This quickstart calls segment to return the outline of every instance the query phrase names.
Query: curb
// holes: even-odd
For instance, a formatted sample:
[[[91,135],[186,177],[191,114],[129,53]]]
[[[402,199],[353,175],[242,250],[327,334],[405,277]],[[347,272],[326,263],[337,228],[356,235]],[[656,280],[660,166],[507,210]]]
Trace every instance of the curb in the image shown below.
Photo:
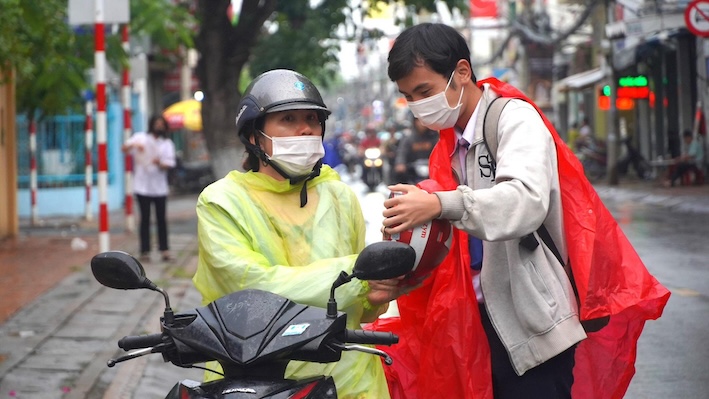
[[[660,189],[650,190],[646,189],[603,186],[594,186],[597,193],[602,200],[610,200],[620,202],[627,201],[668,208],[675,211],[695,213],[709,213],[709,186],[698,187],[692,191],[674,192]]]

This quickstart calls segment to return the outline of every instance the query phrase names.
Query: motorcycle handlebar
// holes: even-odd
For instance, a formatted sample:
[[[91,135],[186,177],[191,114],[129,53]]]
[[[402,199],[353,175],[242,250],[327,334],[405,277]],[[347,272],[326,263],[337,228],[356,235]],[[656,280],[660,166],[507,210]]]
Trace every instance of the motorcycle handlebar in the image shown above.
[[[146,348],[150,348],[158,345],[162,343],[163,334],[159,333],[155,334],[151,334],[136,336],[126,336],[118,341],[118,346],[122,349],[126,351],[137,349]]]
[[[359,330],[345,330],[345,343],[363,344],[386,345],[391,345],[399,343],[399,337],[391,332],[383,332]]]

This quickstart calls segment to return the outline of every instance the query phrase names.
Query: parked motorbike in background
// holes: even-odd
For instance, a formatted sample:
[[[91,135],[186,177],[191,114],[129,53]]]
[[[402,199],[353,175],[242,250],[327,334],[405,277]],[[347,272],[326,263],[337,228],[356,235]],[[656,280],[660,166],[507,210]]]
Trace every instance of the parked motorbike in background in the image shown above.
[[[378,148],[372,147],[364,150],[363,164],[362,177],[364,182],[368,187],[370,191],[374,191],[379,184],[383,182],[383,160],[381,150]]]
[[[324,363],[339,361],[342,351],[357,351],[381,356],[388,365],[393,361],[385,352],[362,344],[391,345],[398,342],[398,337],[391,333],[346,329],[347,315],[337,310],[334,290],[356,278],[362,280],[376,280],[392,278],[406,274],[412,269],[416,256],[412,247],[398,242],[382,241],[367,246],[358,257],[351,275],[342,271],[332,286],[326,309],[298,304],[278,295],[264,291],[252,289],[234,292],[219,299],[206,306],[176,314],[172,310],[167,293],[148,279],[142,266],[135,258],[125,252],[113,251],[97,254],[91,261],[91,269],[96,279],[105,286],[117,289],[146,289],[159,292],[164,296],[166,305],[161,321],[162,333],[134,336],[127,336],[118,341],[118,346],[131,353],[108,361],[108,366],[153,353],[160,353],[165,361],[180,367],[192,367],[196,364],[214,360],[218,361],[224,370],[223,379],[205,383],[188,380],[178,382],[167,395],[166,399],[277,398],[321,399],[338,398],[333,377],[317,376],[302,380],[285,379],[284,375],[288,361],[295,360]]]
[[[577,150],[576,154],[580,161],[589,180],[593,182],[604,177],[606,173],[607,163],[606,143],[593,138],[589,137],[581,141],[576,144]]]
[[[621,140],[625,148],[625,155],[618,160],[617,164],[617,168],[619,176],[624,176],[628,173],[630,166],[632,166],[638,178],[643,179],[652,179],[652,167],[648,161],[644,158],[638,149],[633,146],[630,137],[627,137]]]
[[[420,182],[429,178],[429,161],[426,157],[426,159],[418,159],[413,162],[407,166],[407,176],[408,174],[407,182],[410,184],[416,184]]]
[[[168,171],[168,181],[170,185],[175,191],[185,193],[199,193],[208,185],[216,180],[212,171],[210,162],[188,163],[183,162],[181,158],[177,157],[176,162],[176,166]]]

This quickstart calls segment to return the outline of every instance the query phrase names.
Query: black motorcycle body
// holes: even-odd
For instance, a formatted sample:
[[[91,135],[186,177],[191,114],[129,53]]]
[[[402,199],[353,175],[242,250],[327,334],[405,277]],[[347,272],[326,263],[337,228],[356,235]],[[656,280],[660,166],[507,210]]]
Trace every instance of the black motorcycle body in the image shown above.
[[[210,163],[209,162],[187,163],[183,162],[180,158],[177,158],[175,167],[171,169],[168,174],[168,179],[170,186],[174,188],[177,192],[190,193],[199,193],[208,185],[216,180]]]
[[[382,356],[387,364],[391,364],[391,358],[380,350],[365,346],[348,344],[390,345],[398,342],[398,337],[390,333],[346,329],[347,315],[338,311],[334,297],[335,289],[354,278],[378,280],[396,277],[407,273],[413,266],[416,254],[410,246],[398,242],[384,241],[369,245],[359,256],[352,275],[342,272],[333,284],[327,309],[298,304],[274,293],[252,289],[238,291],[220,298],[206,306],[176,314],[172,311],[167,294],[145,277],[144,269],[136,259],[124,252],[112,251],[96,255],[91,262],[92,271],[100,284],[117,289],[147,289],[160,292],[166,299],[166,308],[161,321],[162,333],[125,337],[118,342],[120,349],[135,351],[117,359],[108,361],[109,368],[117,363],[152,353],[161,353],[165,361],[180,367],[191,367],[196,364],[216,360],[222,365],[224,379],[206,383],[184,380],[180,382],[168,393],[167,398],[184,399],[260,398],[321,399],[338,398],[332,377],[318,376],[303,380],[286,379],[284,375],[288,362],[292,360],[326,363],[339,361],[343,350],[353,350]]]
[[[418,159],[406,165],[406,174],[405,179],[402,181],[409,184],[416,184],[420,182],[429,178],[429,159],[427,158],[425,159]]]

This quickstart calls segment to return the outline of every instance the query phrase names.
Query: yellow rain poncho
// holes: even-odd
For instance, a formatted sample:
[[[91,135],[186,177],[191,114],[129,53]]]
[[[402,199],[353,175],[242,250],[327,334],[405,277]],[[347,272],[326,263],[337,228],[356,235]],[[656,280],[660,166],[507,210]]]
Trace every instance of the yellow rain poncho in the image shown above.
[[[351,272],[357,255],[364,247],[365,226],[360,205],[356,196],[331,168],[323,165],[320,176],[307,182],[307,204],[300,208],[300,193],[303,183],[291,185],[289,181],[278,181],[262,173],[233,171],[224,178],[207,187],[200,196],[197,205],[199,249],[199,263],[193,282],[203,297],[203,303],[207,304],[227,294],[248,288],[266,290],[283,296],[298,303],[325,308],[332,284],[342,270]],[[302,378],[315,375],[329,375],[334,378],[340,398],[390,398],[379,356],[355,352],[343,352],[340,362],[323,364],[291,361],[286,372],[286,378]],[[372,309],[366,298],[367,286],[356,279],[336,290],[338,308],[348,314],[348,328],[357,329],[363,317],[376,316],[378,309]],[[207,373],[206,379],[219,378],[214,373]],[[208,368],[219,368],[218,363],[208,363]]]

